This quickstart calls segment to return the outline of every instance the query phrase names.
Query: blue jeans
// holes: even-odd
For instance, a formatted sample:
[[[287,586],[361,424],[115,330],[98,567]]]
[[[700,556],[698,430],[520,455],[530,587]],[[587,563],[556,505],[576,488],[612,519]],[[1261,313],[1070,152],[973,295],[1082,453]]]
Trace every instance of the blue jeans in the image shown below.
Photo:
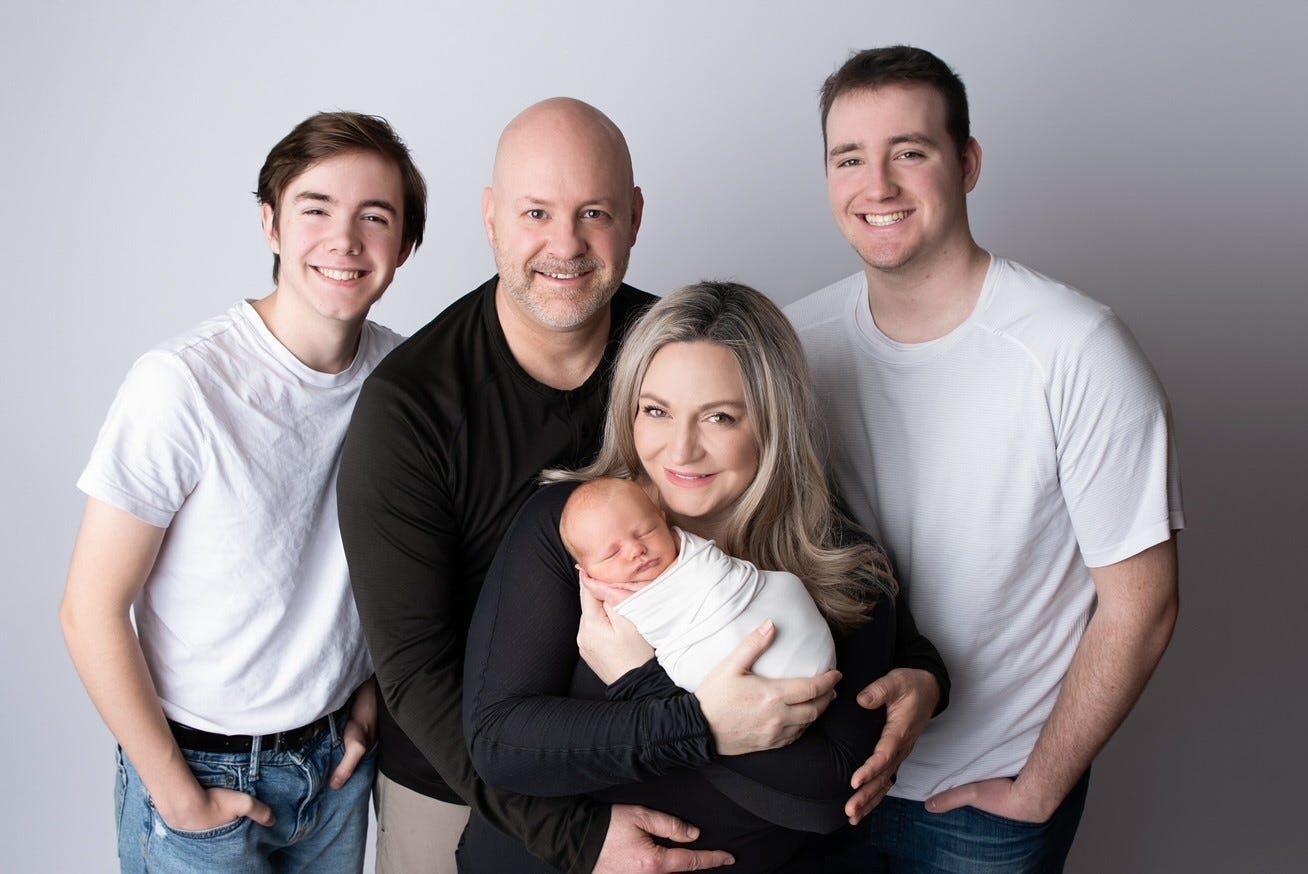
[[[248,753],[218,753],[181,750],[201,786],[224,787],[251,794],[271,807],[277,818],[273,827],[263,827],[246,818],[200,832],[173,829],[159,816],[135,768],[119,748],[115,798],[118,818],[119,856],[122,872],[169,874],[188,872],[245,872],[264,874],[275,872],[361,872],[368,829],[368,804],[375,772],[375,749],[367,754],[345,786],[335,791],[327,783],[342,758],[344,748],[334,727],[297,751],[268,752],[255,749]]]
[[[1088,785],[1088,774],[1075,786],[1047,823],[1029,823],[1012,820],[967,806],[944,814],[927,813],[924,804],[888,796],[858,827],[844,829],[829,838],[824,870],[830,874],[875,874],[1039,874],[1062,871],[1083,811]]]

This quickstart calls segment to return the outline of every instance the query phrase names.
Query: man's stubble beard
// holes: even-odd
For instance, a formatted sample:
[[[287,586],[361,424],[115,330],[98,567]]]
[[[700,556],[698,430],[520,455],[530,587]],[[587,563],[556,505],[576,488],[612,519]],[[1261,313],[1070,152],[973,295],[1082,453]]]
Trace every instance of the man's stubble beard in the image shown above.
[[[507,256],[496,248],[495,254],[501,285],[515,303],[541,325],[558,330],[571,330],[586,324],[609,303],[624,279],[629,257],[625,255],[616,263],[610,266],[595,258],[582,258],[565,261],[534,259],[522,268],[511,266]],[[590,280],[585,287],[567,296],[545,291],[534,287],[538,271],[554,273],[591,272]]]

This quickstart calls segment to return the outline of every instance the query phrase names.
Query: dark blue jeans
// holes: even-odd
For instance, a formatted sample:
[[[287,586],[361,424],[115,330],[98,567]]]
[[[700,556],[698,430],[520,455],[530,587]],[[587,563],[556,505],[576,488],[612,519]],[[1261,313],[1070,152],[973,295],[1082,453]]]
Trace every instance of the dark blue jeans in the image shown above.
[[[830,874],[1040,874],[1062,871],[1083,811],[1088,785],[1088,774],[1075,786],[1048,822],[1035,824],[1012,820],[967,806],[944,814],[927,813],[923,803],[888,797],[857,827],[844,829],[829,838],[824,870]]]

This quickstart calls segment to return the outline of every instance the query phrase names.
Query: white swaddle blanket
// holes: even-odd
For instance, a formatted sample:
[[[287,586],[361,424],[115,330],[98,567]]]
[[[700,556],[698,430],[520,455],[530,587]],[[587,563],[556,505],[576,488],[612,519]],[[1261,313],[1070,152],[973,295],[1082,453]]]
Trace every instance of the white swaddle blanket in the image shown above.
[[[729,556],[712,542],[675,528],[682,544],[678,560],[664,573],[618,605],[617,612],[634,623],[645,639],[654,647],[658,660],[675,684],[692,693],[710,672],[752,631],[771,618],[778,629],[775,641],[754,664],[753,672],[769,678],[812,677],[836,666],[835,649],[830,629],[799,578],[788,572],[759,570],[750,562]]]

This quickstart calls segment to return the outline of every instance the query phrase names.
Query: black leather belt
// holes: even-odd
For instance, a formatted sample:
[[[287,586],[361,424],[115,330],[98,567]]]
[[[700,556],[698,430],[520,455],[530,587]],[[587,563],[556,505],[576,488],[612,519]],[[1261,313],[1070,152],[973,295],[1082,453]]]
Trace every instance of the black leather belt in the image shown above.
[[[280,752],[300,749],[316,741],[331,728],[331,720],[335,721],[338,733],[342,733],[352,701],[348,701],[341,708],[310,723],[291,730],[264,735],[259,738],[261,752]],[[203,752],[226,753],[248,753],[252,750],[255,737],[248,735],[225,735],[204,731],[168,719],[169,726],[180,748]]]

